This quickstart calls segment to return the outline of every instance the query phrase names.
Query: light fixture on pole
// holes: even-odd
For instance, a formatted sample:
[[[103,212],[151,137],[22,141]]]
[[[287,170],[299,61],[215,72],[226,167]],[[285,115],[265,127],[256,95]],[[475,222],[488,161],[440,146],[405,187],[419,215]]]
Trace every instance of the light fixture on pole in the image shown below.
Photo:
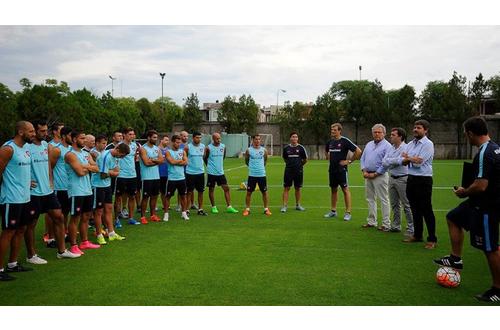
[[[280,89],[278,89],[277,92],[277,98],[276,111],[278,111],[279,107],[279,94],[280,92],[285,93],[286,93],[286,90]]]
[[[164,98],[163,90],[163,86],[164,78],[166,73],[161,73],[160,71],[161,81],[162,82],[161,85],[162,89],[161,96],[161,102],[162,110],[164,110],[164,101],[163,96]]]
[[[363,79],[362,78],[361,74],[362,70],[362,66],[360,64],[359,66],[359,80]]]
[[[115,78],[110,75],[109,76],[110,80],[111,78],[112,84],[112,97],[114,97],[114,80],[118,79],[116,78]]]

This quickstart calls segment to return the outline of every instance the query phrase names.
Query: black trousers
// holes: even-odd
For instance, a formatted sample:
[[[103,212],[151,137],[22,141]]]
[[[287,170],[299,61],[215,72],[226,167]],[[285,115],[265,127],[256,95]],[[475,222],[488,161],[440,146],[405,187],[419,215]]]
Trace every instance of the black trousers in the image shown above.
[[[427,242],[437,242],[436,232],[436,222],[434,213],[432,207],[432,189],[433,181],[432,177],[426,176],[418,176],[408,175],[406,193],[409,201],[414,221],[414,238],[421,240],[423,237],[423,225],[424,219],[428,233]]]

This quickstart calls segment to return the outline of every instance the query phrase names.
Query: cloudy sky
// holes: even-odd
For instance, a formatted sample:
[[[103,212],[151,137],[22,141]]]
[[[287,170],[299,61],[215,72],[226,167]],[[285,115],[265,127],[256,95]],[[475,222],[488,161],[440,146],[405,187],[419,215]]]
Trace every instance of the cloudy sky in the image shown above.
[[[371,80],[378,78],[386,89],[398,88],[408,83],[420,91],[430,80],[448,80],[454,70],[472,80],[480,72],[487,77],[500,73],[500,26],[310,26],[84,26],[0,26],[0,81],[13,90],[19,90],[19,78],[26,77],[38,84],[48,78],[67,81],[72,89],[88,88],[99,95],[111,89],[110,75],[118,78],[114,84],[114,96],[146,97],[152,101],[161,95],[161,79],[158,72],[165,72],[164,93],[179,103],[191,92],[197,93],[201,102],[213,102],[229,95],[251,94],[260,105],[276,104],[277,89],[288,91],[280,96],[280,101],[313,101],[335,81],[359,78],[358,66],[362,65],[362,78]]]

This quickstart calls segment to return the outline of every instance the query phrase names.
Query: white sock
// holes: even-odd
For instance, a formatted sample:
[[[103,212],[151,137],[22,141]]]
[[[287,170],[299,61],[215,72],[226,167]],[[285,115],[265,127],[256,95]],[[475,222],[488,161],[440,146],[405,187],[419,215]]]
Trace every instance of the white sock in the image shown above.
[[[103,238],[103,236],[104,235],[101,234],[97,235],[97,238]]]
[[[0,268],[0,272],[4,272],[6,270],[4,268]]]
[[[187,215],[186,211],[182,211],[182,216],[187,216]]]
[[[8,264],[8,268],[12,268],[17,266],[18,262],[16,261],[14,262],[9,262]]]
[[[111,231],[113,232],[109,232],[108,236],[115,236],[116,235],[115,231]]]
[[[49,243],[53,242],[56,240],[54,239],[50,239],[46,242]]]
[[[246,210],[249,211],[250,211],[250,208],[247,207]]]

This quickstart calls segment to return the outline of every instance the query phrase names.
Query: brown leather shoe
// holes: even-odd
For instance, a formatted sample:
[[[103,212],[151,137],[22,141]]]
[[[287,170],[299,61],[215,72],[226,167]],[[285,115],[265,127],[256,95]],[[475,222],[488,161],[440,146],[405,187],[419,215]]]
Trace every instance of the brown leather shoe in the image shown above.
[[[435,249],[437,244],[436,242],[427,242],[424,247],[424,248],[429,249]]]
[[[366,223],[368,224],[364,224],[360,227],[365,228],[372,228],[377,226],[373,225]]]
[[[413,236],[409,237],[408,237],[402,240],[402,242],[407,243],[412,243],[423,242],[423,240],[421,239],[417,239]]]
[[[383,226],[380,226],[376,229],[379,231],[388,232],[391,230],[388,228]]]

